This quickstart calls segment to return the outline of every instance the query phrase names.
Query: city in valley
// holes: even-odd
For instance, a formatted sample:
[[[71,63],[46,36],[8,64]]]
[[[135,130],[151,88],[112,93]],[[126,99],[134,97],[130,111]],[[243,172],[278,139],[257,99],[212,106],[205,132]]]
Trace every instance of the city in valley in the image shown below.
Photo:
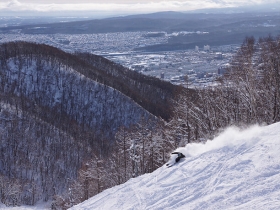
[[[120,64],[133,70],[171,82],[175,84],[201,87],[215,84],[215,81],[220,74],[222,74],[239,47],[237,44],[233,45],[209,46],[207,42],[202,46],[198,46],[194,45],[192,49],[163,51],[153,51],[141,50],[141,48],[149,46],[154,46],[168,43],[168,39],[182,33],[189,33],[183,32],[168,34],[165,32],[126,32],[87,34],[24,34],[16,30],[12,33],[4,33],[0,34],[0,43],[12,41],[27,41],[47,44],[61,49],[68,52],[76,52],[74,51],[87,52],[103,56],[108,59]],[[40,30],[39,27],[33,30]],[[197,34],[202,33],[198,31]]]

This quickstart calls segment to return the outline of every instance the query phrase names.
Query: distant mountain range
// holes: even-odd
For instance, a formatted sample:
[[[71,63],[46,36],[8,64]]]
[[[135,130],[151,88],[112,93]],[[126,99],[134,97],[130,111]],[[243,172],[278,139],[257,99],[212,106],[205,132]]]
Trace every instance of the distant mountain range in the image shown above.
[[[66,22],[43,24],[37,24],[8,27],[4,27],[0,28],[1,32],[11,32],[9,30],[20,29],[22,33],[39,34],[65,33],[69,34],[80,33],[105,33],[116,32],[139,31],[155,31],[162,30],[167,32],[182,31],[188,31],[205,30],[214,27],[222,27],[229,24],[236,23],[240,23],[253,21],[257,21],[261,22],[271,20],[269,21],[279,20],[280,12],[260,13],[234,13],[230,14],[222,13],[185,13],[168,11],[170,12],[162,12],[147,14],[126,16],[101,19]]]
[[[56,33],[67,34],[80,34],[103,33],[141,31],[154,32],[163,31],[169,34],[182,31],[193,32],[201,31],[206,33],[202,35],[197,35],[196,33],[185,35],[173,36],[169,39],[168,44],[157,46],[148,46],[137,50],[172,50],[194,48],[195,45],[203,45],[207,44],[212,45],[241,44],[245,36],[254,36],[257,38],[270,34],[275,36],[280,34],[280,12],[273,12],[226,12],[206,13],[201,11],[201,13],[185,13],[169,11],[149,14],[125,16],[112,18],[55,23],[44,24],[42,23],[38,24],[4,27],[0,28],[0,33],[13,33],[15,31],[26,34],[52,34]]]

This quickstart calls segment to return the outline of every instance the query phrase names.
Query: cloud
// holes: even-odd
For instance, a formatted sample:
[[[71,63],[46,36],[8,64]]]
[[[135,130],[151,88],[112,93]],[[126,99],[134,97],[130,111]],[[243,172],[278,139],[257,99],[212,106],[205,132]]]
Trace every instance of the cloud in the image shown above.
[[[136,13],[144,12],[165,11],[169,10],[178,11],[185,11],[199,9],[211,8],[232,7],[247,5],[253,5],[263,3],[279,2],[279,0],[227,0],[211,0],[189,1],[185,0],[165,1],[164,0],[160,1],[118,1],[118,3],[115,1],[107,1],[100,3],[51,3],[53,4],[45,3],[32,3],[23,3],[17,0],[11,0],[6,3],[0,3],[0,10],[2,9],[14,11],[19,11],[30,10],[46,12],[55,11],[112,11]],[[61,2],[60,0],[55,2]]]
[[[12,0],[7,3],[7,7],[17,7],[22,5],[19,1],[15,0]]]
[[[0,3],[0,9],[16,10],[19,10],[26,9],[24,4],[21,3],[17,0],[11,0],[5,3]]]

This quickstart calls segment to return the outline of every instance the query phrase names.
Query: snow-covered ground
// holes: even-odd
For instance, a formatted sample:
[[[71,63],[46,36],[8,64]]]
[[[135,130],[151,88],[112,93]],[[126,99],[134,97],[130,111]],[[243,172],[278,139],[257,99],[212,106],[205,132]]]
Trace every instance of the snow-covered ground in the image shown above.
[[[230,128],[213,140],[203,144],[191,144],[184,148],[177,149],[184,153],[187,157],[181,160],[180,162],[169,168],[164,166],[153,172],[130,180],[124,184],[111,188],[72,208],[72,210],[123,209],[197,209],[232,209],[280,209],[280,122],[269,126],[263,127],[255,126],[243,131],[234,128]]]
[[[42,202],[44,201],[37,203],[37,205],[35,206],[28,206],[12,207],[7,207],[3,204],[0,203],[0,210],[50,210],[51,208],[51,203],[49,202]]]

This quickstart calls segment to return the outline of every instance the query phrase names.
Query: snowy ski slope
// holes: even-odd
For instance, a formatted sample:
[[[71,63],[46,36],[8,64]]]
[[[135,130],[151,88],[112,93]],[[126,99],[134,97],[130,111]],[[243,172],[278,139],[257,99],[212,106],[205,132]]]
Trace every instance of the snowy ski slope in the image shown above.
[[[178,148],[177,150],[183,152],[187,157],[183,159],[177,164],[169,168],[164,166],[150,174],[146,174],[140,177],[134,178],[123,184],[107,190],[70,209],[75,210],[99,210],[113,209],[117,210],[134,209],[156,209],[160,210],[167,209],[194,209],[198,210],[213,209],[247,209],[280,209],[280,123],[263,127],[255,126],[245,130],[241,131],[235,128],[230,128],[213,140],[205,143],[207,144],[191,144],[184,148]]]

